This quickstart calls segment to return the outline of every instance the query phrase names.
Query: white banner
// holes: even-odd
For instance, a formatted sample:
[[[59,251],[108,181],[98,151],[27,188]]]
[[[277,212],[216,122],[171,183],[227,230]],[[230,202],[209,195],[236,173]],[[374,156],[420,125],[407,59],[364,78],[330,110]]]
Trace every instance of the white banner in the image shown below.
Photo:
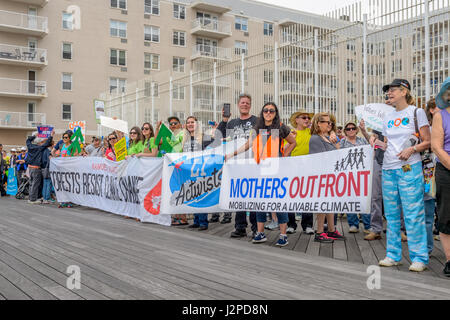
[[[394,110],[394,108],[388,105],[379,103],[371,103],[373,104],[361,105],[355,107],[355,113],[358,120],[364,119],[366,127],[382,132],[383,128],[383,122],[386,115]]]
[[[159,214],[159,205],[161,192],[162,164],[162,159],[143,159],[133,158],[126,161],[114,162],[98,157],[68,157],[51,159],[50,169],[53,185],[59,202],[69,202],[110,212],[117,214],[140,219],[144,222],[152,222],[168,226],[172,223],[170,216]]]
[[[281,158],[270,158],[263,161],[259,164],[243,164],[241,160],[228,160],[224,167],[222,177],[222,189],[220,195],[220,207],[226,211],[288,212],[335,213],[371,213],[371,204],[373,157],[373,150],[369,144],[365,146],[345,149],[304,156]]]

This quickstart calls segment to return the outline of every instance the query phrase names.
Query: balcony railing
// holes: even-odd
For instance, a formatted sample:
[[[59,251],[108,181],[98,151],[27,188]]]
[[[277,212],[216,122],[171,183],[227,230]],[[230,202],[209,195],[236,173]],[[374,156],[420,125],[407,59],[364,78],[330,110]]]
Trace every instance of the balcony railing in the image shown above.
[[[192,22],[192,28],[191,33],[196,33],[205,32],[213,36],[213,33],[217,33],[221,36],[231,36],[231,23],[212,19],[198,18]]]
[[[4,78],[0,78],[0,95],[6,96],[29,97],[27,96],[38,97],[47,97],[46,82],[44,81],[31,81],[16,79]]]
[[[224,48],[199,44],[193,48],[193,52],[192,59],[203,57],[225,60],[231,60],[231,49],[229,48]]]
[[[31,5],[36,5],[42,7],[44,7],[48,2],[48,0],[13,0],[11,1],[25,3]]]
[[[34,31],[40,33],[48,33],[48,18],[46,17],[37,16],[7,11],[0,10],[0,27],[5,28],[15,29],[22,30],[19,32],[25,33],[28,31]]]
[[[32,113],[18,112],[0,111],[0,127],[15,128],[34,128],[39,125],[46,125],[46,114],[42,113]]]
[[[23,63],[26,64],[34,63],[39,64],[47,64],[47,49],[35,49],[27,47],[16,46],[3,44],[0,44],[0,59],[5,59],[10,60],[19,64]]]

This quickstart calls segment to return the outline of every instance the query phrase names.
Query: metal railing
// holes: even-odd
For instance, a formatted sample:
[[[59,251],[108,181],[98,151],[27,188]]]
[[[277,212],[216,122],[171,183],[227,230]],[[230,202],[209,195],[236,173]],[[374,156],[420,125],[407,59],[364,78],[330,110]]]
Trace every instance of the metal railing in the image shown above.
[[[198,28],[202,30],[210,31],[215,32],[231,35],[231,23],[223,21],[210,19],[202,18],[198,18],[193,21],[192,22],[192,29],[194,29]]]
[[[16,46],[12,45],[0,44],[0,59],[18,60],[26,62],[47,63],[47,49],[38,49],[26,47]]]
[[[46,125],[46,113],[32,113],[18,112],[0,111],[0,127],[21,128],[33,128],[39,125]]]
[[[232,58],[231,52],[231,48],[225,48],[213,46],[198,44],[193,49],[192,53],[193,57],[198,56],[199,56],[218,59],[225,60],[231,60]]]
[[[28,29],[38,31],[47,32],[48,26],[48,18],[46,17],[37,16],[12,12],[8,11],[0,10],[0,25],[3,25],[12,27]]]
[[[193,108],[194,112],[197,111],[214,111],[214,103],[213,99],[195,99],[194,102]],[[217,106],[216,111],[220,110],[221,107],[218,107],[224,102],[220,101],[217,101]]]
[[[46,81],[32,81],[16,79],[4,78],[0,78],[0,94],[17,95],[25,95],[42,96],[46,96],[47,92]]]

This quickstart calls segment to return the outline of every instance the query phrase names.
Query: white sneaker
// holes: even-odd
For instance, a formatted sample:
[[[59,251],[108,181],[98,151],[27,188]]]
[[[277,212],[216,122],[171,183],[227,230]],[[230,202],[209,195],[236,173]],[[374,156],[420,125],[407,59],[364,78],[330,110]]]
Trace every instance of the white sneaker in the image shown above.
[[[265,229],[271,230],[275,230],[279,228],[279,225],[277,221],[272,221],[272,222],[265,226]]]
[[[349,229],[349,233],[357,233],[359,232],[359,228],[355,227],[356,226],[351,226]]]
[[[40,200],[36,200],[34,201],[28,200],[28,203],[31,204],[41,204],[41,201]]]
[[[381,266],[388,267],[397,266],[401,264],[401,262],[398,262],[388,257],[387,257],[379,262],[380,267]]]
[[[288,228],[287,229],[286,233],[289,234],[294,234],[296,231],[294,228],[290,227]]]
[[[311,227],[307,227],[305,231],[306,234],[311,235],[315,233],[313,229]]]
[[[420,262],[414,262],[410,265],[409,270],[409,271],[418,272],[426,271],[427,267],[424,263]]]

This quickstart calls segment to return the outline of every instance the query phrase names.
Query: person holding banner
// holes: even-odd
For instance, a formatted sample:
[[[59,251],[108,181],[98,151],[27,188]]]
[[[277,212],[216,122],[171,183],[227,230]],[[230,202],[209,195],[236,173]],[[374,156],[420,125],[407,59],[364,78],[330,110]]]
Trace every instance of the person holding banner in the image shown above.
[[[226,160],[248,150],[252,144],[253,153],[256,161],[259,164],[261,160],[271,157],[278,157],[289,156],[296,145],[296,140],[290,133],[290,129],[285,125],[281,123],[278,107],[272,102],[268,102],[263,106],[258,119],[250,137],[245,144],[233,153],[226,156]],[[280,230],[280,236],[276,245],[282,247],[288,244],[287,232],[288,212],[276,212],[277,217]],[[264,212],[256,212],[257,226],[257,232],[252,241],[254,243],[261,243],[267,241],[264,231],[264,225],[268,215]],[[283,142],[284,138],[288,142],[288,146],[284,149]]]
[[[440,112],[435,113],[433,117],[433,126],[431,142],[433,152],[436,154],[438,159],[436,167],[436,196],[438,213],[439,217],[438,222],[438,229],[440,233],[440,238],[446,258],[446,263],[443,272],[445,276],[450,277],[450,188],[450,76],[445,81],[439,93],[436,98],[436,104],[440,110]]]
[[[108,147],[105,152],[105,156],[108,160],[112,161],[116,161],[116,157],[114,147],[115,143],[117,143],[118,139],[118,138],[115,132],[113,132],[109,134],[107,139]]]
[[[320,153],[330,151],[337,150],[337,146],[331,139],[330,134],[330,130],[332,127],[332,123],[330,115],[326,111],[315,115],[312,122],[311,133],[311,138],[309,144],[309,154]],[[317,214],[317,230],[315,236],[314,241],[324,243],[332,243],[336,240],[344,240],[345,238],[335,228],[335,214]],[[325,218],[327,218],[327,226],[328,230],[325,234],[324,228],[325,222]]]
[[[127,157],[142,153],[145,149],[144,144],[144,139],[142,135],[142,133],[139,127],[135,126],[136,127],[131,128],[129,135],[130,135],[129,148],[128,146],[127,152],[128,156]]]
[[[387,92],[389,99],[395,110],[385,116],[382,135],[387,139],[387,148],[384,156],[382,176],[383,197],[387,222],[387,242],[386,247],[387,251],[386,258],[379,262],[380,266],[390,267],[399,265],[402,258],[402,248],[400,231],[401,225],[400,218],[402,210],[408,239],[409,256],[412,262],[409,271],[420,272],[425,270],[429,261],[427,246],[427,236],[425,224],[424,193],[424,179],[420,153],[430,148],[430,134],[429,125],[424,109],[414,107],[415,101],[411,94],[409,81],[402,79],[395,79],[392,83],[385,85],[382,91]]]
[[[136,154],[136,157],[156,157],[158,153],[158,148],[155,144],[155,136],[153,127],[150,123],[146,122],[145,122],[141,128],[144,141],[143,143],[144,145],[144,149],[142,153]]]
[[[59,156],[62,157],[70,157],[78,155],[78,152],[76,151],[72,154],[70,149],[69,148],[71,144],[71,133],[66,131],[63,135],[63,143],[60,147],[60,151]],[[69,202],[62,202],[59,204],[59,208],[71,208],[72,204]]]

